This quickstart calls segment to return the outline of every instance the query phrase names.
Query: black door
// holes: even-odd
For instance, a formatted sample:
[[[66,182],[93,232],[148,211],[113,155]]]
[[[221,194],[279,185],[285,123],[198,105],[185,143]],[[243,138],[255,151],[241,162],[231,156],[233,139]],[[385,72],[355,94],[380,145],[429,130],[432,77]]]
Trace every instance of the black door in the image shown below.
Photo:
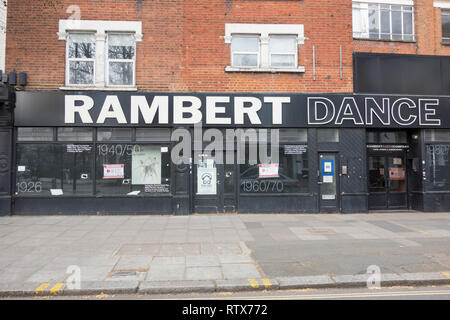
[[[194,182],[193,195],[194,213],[213,213],[236,212],[236,178],[235,169],[237,167],[233,164],[222,164],[223,161],[217,161],[218,159],[202,152],[194,152],[197,162],[194,166],[193,175]],[[225,160],[225,151],[223,154],[223,160]]]
[[[337,153],[319,153],[319,204],[320,212],[324,212],[331,213],[340,211],[339,202],[339,189],[339,177],[337,173],[337,169],[339,166]]]
[[[392,153],[390,154],[385,154],[369,155],[368,158],[369,204],[369,210],[384,209],[407,209],[407,181],[405,156],[404,153]]]

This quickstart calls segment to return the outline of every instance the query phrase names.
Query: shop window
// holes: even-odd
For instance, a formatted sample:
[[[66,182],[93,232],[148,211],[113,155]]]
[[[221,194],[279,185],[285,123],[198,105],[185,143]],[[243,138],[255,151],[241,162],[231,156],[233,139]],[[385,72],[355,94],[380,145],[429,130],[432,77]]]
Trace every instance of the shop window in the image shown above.
[[[55,196],[64,195],[91,195],[93,191],[92,177],[93,149],[91,144],[82,145],[78,144],[18,144],[17,149],[17,157],[16,192],[21,195]]]
[[[18,128],[18,141],[53,141],[54,137],[53,128],[35,127],[31,127],[27,128],[25,127],[21,127],[23,128]]]
[[[108,84],[116,86],[127,86],[134,85],[135,65],[135,40],[133,34],[108,34]]]
[[[450,10],[442,10],[442,42],[446,44],[450,44]]]
[[[406,131],[389,131],[378,130],[374,131],[367,131],[367,143],[384,143],[388,144],[391,143],[395,144],[406,143],[408,142],[407,135]]]
[[[60,141],[76,141],[80,142],[82,141],[86,142],[93,141],[93,130],[94,129],[90,128],[74,127],[76,128],[58,128],[57,133],[57,140]]]
[[[450,191],[450,144],[435,144],[431,145],[426,145],[426,172],[427,176],[426,187],[427,191]]]
[[[119,87],[128,90],[135,90],[135,78],[136,42],[142,41],[142,22],[130,21],[108,21],[86,20],[59,20],[59,40],[67,40],[66,57],[66,87],[60,88],[72,90],[77,87],[101,90],[107,87]]]
[[[169,129],[165,129],[153,128],[150,129],[146,128],[139,128],[137,129],[136,130],[136,141],[143,142],[166,141],[170,141],[171,139],[171,133]]]
[[[130,143],[128,144],[98,144],[96,152],[96,186],[97,194],[102,195],[130,195],[135,196],[140,195],[151,194],[170,193],[170,167],[171,159],[168,145],[147,145]]]
[[[95,70],[95,51],[96,53],[95,34],[84,34],[72,33],[68,35],[67,48],[67,83],[70,85],[90,85],[94,84]]]
[[[412,5],[399,5],[402,4],[412,4],[412,2],[407,0],[396,1],[392,1],[392,4],[386,3],[366,3],[362,1],[357,1],[353,0],[353,37],[361,39],[390,40],[399,41],[397,40],[410,41],[414,41],[414,14]]]
[[[450,142],[450,130],[444,129],[426,129],[428,130],[424,130],[425,134],[425,141],[428,142]]]
[[[226,31],[225,42],[231,44],[231,66],[226,67],[226,71],[275,72],[304,72],[304,67],[298,65],[298,45],[304,43],[303,25],[263,24],[226,24]]]
[[[99,128],[97,131],[97,140],[100,141],[131,141],[132,137],[132,129],[126,128]]]
[[[339,129],[317,129],[317,137],[318,143],[324,143],[335,142],[339,142]]]
[[[272,194],[295,193],[305,193],[309,192],[309,166],[307,145],[305,139],[307,130],[280,130],[279,163],[262,163],[258,155],[258,160],[256,164],[249,163],[250,156],[249,143],[246,144],[246,157],[245,164],[240,164],[240,194]],[[272,149],[269,143],[267,150]],[[297,139],[289,139],[294,136]]]

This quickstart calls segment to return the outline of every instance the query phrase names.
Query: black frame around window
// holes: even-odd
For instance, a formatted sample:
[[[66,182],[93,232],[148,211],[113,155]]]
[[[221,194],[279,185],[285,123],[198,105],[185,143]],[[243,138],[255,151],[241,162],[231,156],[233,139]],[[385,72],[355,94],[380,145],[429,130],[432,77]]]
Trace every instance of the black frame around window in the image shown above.
[[[70,127],[29,127],[25,129],[21,127],[16,129],[16,150],[17,150],[15,171],[16,195],[25,196],[54,196],[58,195],[71,196],[165,196],[172,194],[172,190],[170,153],[172,145],[170,140],[171,128],[145,128],[150,136],[141,135],[137,142],[136,131],[144,128],[127,128],[131,133],[128,140],[118,138],[114,139],[114,134],[111,135],[112,139],[104,140],[97,140],[99,131],[114,130],[118,128]],[[96,150],[109,149],[114,146],[121,146],[125,144],[139,147],[141,151],[152,146],[156,149],[161,148],[161,170],[164,174],[164,182],[160,186],[154,185],[135,185],[129,184],[130,192],[124,193],[98,194],[97,189],[97,182],[99,174],[98,161],[100,157]],[[77,184],[82,185],[81,180],[91,181],[91,188],[87,193],[85,185],[82,192],[77,192]],[[47,157],[43,156],[41,164],[33,166],[36,157],[39,161],[39,150],[47,150]],[[46,186],[44,191],[42,182],[38,183],[39,167],[46,176]],[[89,158],[90,167],[79,168],[79,158]],[[137,194],[127,194],[135,189],[142,191]],[[46,135],[41,136],[34,134],[45,131]],[[63,186],[74,186],[70,191]],[[58,194],[58,190],[63,190],[64,194]],[[68,168],[67,162],[74,165]],[[58,137],[58,132],[65,133]],[[50,129],[53,135],[50,140]],[[137,149],[130,148],[132,153]],[[69,136],[73,131],[73,139]],[[121,147],[125,152],[129,149]],[[156,135],[151,135],[153,130]]]

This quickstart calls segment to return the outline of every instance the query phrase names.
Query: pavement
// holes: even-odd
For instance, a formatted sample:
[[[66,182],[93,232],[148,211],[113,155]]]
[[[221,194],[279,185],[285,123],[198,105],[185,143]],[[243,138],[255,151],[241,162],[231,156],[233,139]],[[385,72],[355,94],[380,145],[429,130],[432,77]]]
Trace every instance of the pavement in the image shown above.
[[[361,214],[279,214],[160,216],[121,215],[115,216],[22,216],[0,217],[0,297],[25,296],[120,294],[154,294],[199,293],[318,288],[359,288],[407,285],[450,285],[450,213],[423,213],[414,211]]]

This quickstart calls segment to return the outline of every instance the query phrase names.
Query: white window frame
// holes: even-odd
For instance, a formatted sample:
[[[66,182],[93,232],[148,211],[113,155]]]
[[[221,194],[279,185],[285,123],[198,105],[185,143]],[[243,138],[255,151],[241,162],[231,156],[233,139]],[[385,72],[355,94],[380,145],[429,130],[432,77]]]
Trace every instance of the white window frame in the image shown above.
[[[230,64],[232,65],[225,67],[225,71],[230,72],[295,72],[293,73],[305,72],[305,66],[298,66],[298,45],[304,44],[305,39],[304,34],[304,26],[300,24],[247,24],[232,23],[228,24],[225,24],[225,33],[224,40],[226,44],[230,44]],[[274,67],[270,67],[270,57],[269,42],[270,36],[292,36],[296,37],[297,43],[296,63],[295,67],[286,68]],[[233,53],[231,49],[232,36],[255,36],[259,37],[259,44],[258,67],[237,67],[233,65]]]
[[[353,4],[357,3],[360,4],[372,4],[378,5],[378,9],[377,9],[379,25],[378,38],[370,38],[370,31],[361,35],[355,35],[352,30],[354,40],[355,39],[362,40],[393,41],[415,41],[415,10],[413,1],[407,0],[365,0],[357,1],[353,0]],[[382,34],[381,29],[381,5],[389,5],[389,29],[390,27],[389,39],[385,39],[381,37]],[[393,39],[392,20],[392,12],[401,12],[401,29],[402,27],[401,35],[402,39]],[[405,36],[409,36],[411,34],[404,34],[404,12],[411,12],[412,16],[412,40],[407,39],[405,40]],[[392,9],[392,6],[400,6],[401,10],[400,11]],[[352,5],[352,16],[354,9],[360,9],[362,8]],[[411,7],[411,11],[405,11],[403,7]],[[353,22],[352,18],[352,28],[354,28]]]
[[[61,87],[62,90],[75,90],[78,88],[84,90],[110,90],[137,91],[135,83],[136,75],[136,43],[142,41],[142,22],[138,21],[113,21],[91,20],[59,20],[59,32],[57,33],[59,40],[63,40],[67,42],[68,34],[72,32],[85,33],[93,33],[96,37],[96,50],[94,78],[94,84],[90,85],[70,85],[68,79],[68,48],[66,42],[66,69],[65,86]],[[108,58],[107,33],[132,33],[135,37],[135,47],[133,85],[112,86],[108,85],[109,80],[107,77]]]
[[[126,87],[128,86],[133,87],[135,86],[136,78],[136,39],[134,42],[134,54],[133,59],[110,59],[109,56],[109,35],[125,34],[134,36],[134,34],[127,32],[109,32],[108,31],[106,39],[107,38],[105,49],[106,47],[106,54],[105,52],[106,62],[105,66],[106,82],[108,87],[115,87],[113,88],[122,87]],[[111,62],[132,62],[133,64],[133,81],[132,85],[113,85],[109,83],[109,63]]]
[[[70,35],[77,34],[89,34],[94,36],[95,39],[95,33],[91,32],[70,32],[67,34],[66,49],[66,79],[65,77],[66,84],[70,86],[89,87],[93,86],[95,84],[96,66],[96,61],[95,57],[93,58],[70,58],[69,55],[69,46],[70,42],[69,39]],[[74,62],[72,61],[77,62],[89,61],[93,62],[93,83],[91,84],[70,84],[70,62]],[[97,52],[97,48],[95,45],[95,52]],[[94,41],[94,42],[96,46],[96,42]]]
[[[232,52],[232,48],[231,51],[231,66],[235,67],[236,68],[257,68],[260,64],[260,59],[261,51],[260,46],[261,48],[260,39],[260,35],[256,34],[237,34],[233,36],[236,36],[240,38],[257,38],[258,42],[258,50],[255,52],[237,51]],[[234,55],[237,54],[255,54],[256,52],[257,57],[257,65],[255,66],[239,66],[235,65],[234,60]]]
[[[279,38],[290,39],[295,38],[295,35],[282,35],[273,34],[269,35],[269,64],[270,68],[282,69],[283,67],[272,66],[272,55],[294,55],[294,66],[290,68],[297,68],[298,66],[298,45],[297,47],[295,51],[296,52],[271,52],[270,49],[270,39],[275,38]]]

